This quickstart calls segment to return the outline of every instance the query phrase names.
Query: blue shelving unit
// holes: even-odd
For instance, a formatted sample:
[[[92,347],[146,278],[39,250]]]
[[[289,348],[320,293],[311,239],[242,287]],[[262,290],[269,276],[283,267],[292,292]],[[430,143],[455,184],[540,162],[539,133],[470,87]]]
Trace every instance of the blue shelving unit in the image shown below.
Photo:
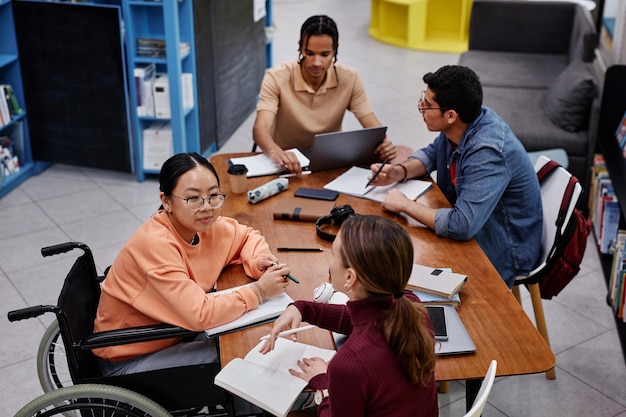
[[[134,68],[140,65],[154,63],[159,73],[167,73],[169,84],[171,118],[162,119],[137,115],[137,93],[134,82],[130,86],[131,108],[131,116],[134,134],[135,168],[138,181],[144,181],[146,174],[158,174],[159,169],[144,169],[143,131],[155,121],[167,121],[171,123],[174,153],[187,152],[200,152],[199,126],[197,106],[198,101],[192,0],[165,0],[159,1],[123,0],[122,3],[125,22],[128,59],[128,71],[130,79],[134,79]],[[165,40],[166,58],[143,57],[138,55],[136,42],[137,38],[151,38]],[[194,107],[187,109],[183,108],[182,73],[191,73],[193,80]],[[189,52],[180,53],[180,42],[189,43]]]
[[[8,84],[12,86],[18,101],[22,108],[26,110],[15,31],[11,0],[0,0],[0,84]],[[0,127],[0,136],[7,136],[12,140],[14,154],[18,156],[20,168],[19,172],[13,173],[7,176],[2,176],[0,183],[0,198],[34,174],[40,172],[48,165],[44,164],[37,164],[33,162],[26,113],[13,118],[9,123]]]

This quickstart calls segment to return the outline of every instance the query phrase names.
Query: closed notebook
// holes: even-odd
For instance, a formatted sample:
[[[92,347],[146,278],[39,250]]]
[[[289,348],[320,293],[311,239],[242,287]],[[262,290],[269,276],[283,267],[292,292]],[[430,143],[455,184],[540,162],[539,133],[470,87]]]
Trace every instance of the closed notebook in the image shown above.
[[[328,201],[294,197],[285,197],[278,200],[278,201],[273,210],[273,218],[279,220],[290,220],[314,222],[321,217],[329,214],[336,204],[332,201]]]
[[[448,299],[452,299],[457,292],[463,287],[467,280],[467,276],[459,273],[455,273],[448,270],[424,266],[423,265],[413,264],[412,272],[406,287],[411,290],[418,291],[434,295]]]

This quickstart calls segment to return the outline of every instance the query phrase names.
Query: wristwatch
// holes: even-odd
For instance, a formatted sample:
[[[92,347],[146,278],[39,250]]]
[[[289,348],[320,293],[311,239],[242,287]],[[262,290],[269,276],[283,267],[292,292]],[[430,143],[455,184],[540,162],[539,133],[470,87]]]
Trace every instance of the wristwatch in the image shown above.
[[[315,404],[320,405],[325,398],[329,397],[329,394],[328,389],[325,389],[321,390],[317,390],[314,394],[314,398]]]

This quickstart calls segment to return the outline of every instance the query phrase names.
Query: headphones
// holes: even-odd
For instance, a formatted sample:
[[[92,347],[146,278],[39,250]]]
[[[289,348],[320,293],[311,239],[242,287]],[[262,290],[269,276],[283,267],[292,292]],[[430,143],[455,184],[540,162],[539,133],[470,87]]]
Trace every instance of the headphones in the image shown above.
[[[316,223],[317,236],[324,240],[331,242],[335,241],[336,234],[324,231],[321,227],[328,224],[332,224],[338,227],[348,218],[354,216],[356,214],[350,205],[343,205],[333,208],[330,213],[331,214],[319,218]]]

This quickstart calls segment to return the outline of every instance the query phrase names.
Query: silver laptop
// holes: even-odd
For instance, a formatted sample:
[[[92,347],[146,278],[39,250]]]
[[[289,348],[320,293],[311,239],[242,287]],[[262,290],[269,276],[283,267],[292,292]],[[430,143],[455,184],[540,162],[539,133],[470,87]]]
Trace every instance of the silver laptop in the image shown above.
[[[436,355],[450,355],[457,354],[472,353],[476,351],[476,348],[471,338],[454,307],[450,305],[443,305],[445,314],[448,337],[448,341],[436,341],[435,350]]]
[[[355,166],[366,166],[379,161],[378,156],[374,152],[378,145],[384,140],[387,127],[375,127],[352,131],[344,131],[320,134],[315,135],[312,149],[300,149],[310,160],[309,168],[312,172]]]

